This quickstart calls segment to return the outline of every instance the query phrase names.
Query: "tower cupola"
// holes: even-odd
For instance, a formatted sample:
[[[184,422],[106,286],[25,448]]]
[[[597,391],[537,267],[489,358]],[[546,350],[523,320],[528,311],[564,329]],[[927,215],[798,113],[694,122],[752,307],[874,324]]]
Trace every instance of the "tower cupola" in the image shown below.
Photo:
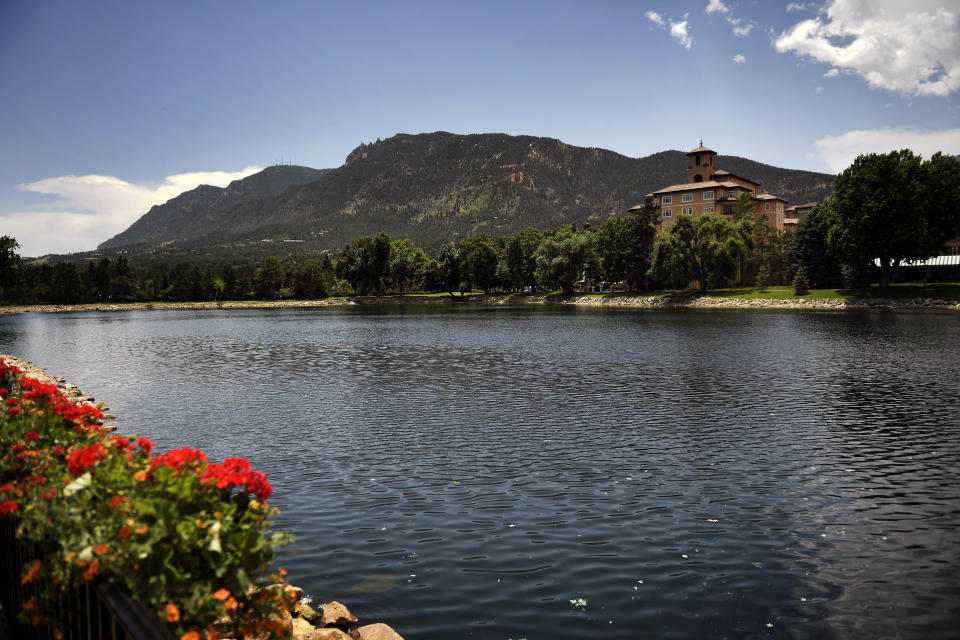
[[[711,180],[715,170],[714,159],[717,154],[716,152],[703,146],[701,139],[701,145],[686,154],[689,160],[688,167],[688,183],[707,181]]]

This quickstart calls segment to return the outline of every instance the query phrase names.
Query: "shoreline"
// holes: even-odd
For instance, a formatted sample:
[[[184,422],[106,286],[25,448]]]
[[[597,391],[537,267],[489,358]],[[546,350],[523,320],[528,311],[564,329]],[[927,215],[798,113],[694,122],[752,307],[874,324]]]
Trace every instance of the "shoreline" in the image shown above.
[[[584,295],[554,296],[504,294],[500,295],[444,296],[364,297],[308,300],[201,302],[151,302],[18,305],[0,306],[0,315],[32,313],[60,313],[101,311],[197,310],[297,308],[312,308],[358,304],[395,305],[442,305],[457,304],[486,305],[562,305],[648,309],[655,308],[826,310],[841,311],[874,308],[897,310],[936,309],[960,311],[960,302],[929,298],[869,298],[853,300],[835,298],[817,299],[751,299],[712,297],[693,295],[677,298],[650,296],[618,296],[600,297]]]

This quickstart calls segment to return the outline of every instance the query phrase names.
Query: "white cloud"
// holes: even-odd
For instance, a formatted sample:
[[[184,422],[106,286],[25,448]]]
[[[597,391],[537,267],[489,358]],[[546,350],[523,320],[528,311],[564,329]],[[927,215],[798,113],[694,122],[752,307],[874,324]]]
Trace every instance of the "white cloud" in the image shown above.
[[[823,16],[801,21],[779,36],[774,43],[778,53],[789,52],[853,72],[865,79],[870,87],[896,92],[906,97],[925,95],[946,96],[960,88],[960,13],[941,0],[831,0]]]
[[[816,141],[821,159],[834,173],[838,173],[848,167],[860,154],[883,153],[901,149],[909,149],[927,159],[938,151],[951,155],[960,154],[960,128],[939,131],[900,129],[853,130],[838,136],[827,136]]]
[[[734,16],[731,7],[720,0],[709,0],[708,4],[705,10],[706,14],[712,14],[716,13],[721,14],[724,18],[733,28],[733,33],[738,37],[746,37],[756,25],[752,23],[742,24],[742,20]]]
[[[38,206],[34,210],[0,213],[0,228],[4,229],[4,235],[14,236],[21,245],[20,253],[25,256],[37,256],[49,253],[68,253],[93,249],[99,244],[127,228],[153,206],[164,202],[202,184],[223,187],[232,181],[258,172],[262,168],[251,166],[236,172],[195,172],[171,175],[154,184],[134,184],[112,176],[92,175],[75,176],[71,175],[55,177],[17,186],[22,190],[58,196],[56,201]]]
[[[746,59],[744,55],[737,53],[732,59],[732,61],[738,64],[742,64],[745,63]]]
[[[835,68],[830,69],[830,70],[823,74],[822,78],[830,78],[837,77],[839,74],[839,70]]]
[[[691,49],[693,41],[688,32],[688,23],[686,19],[681,22],[670,21],[670,32],[672,37],[687,50]]]
[[[807,9],[809,5],[805,3],[790,2],[786,8],[786,12],[799,11]]]
[[[708,4],[706,8],[706,13],[710,14],[718,12],[721,13],[725,13],[729,12],[729,7],[720,0],[709,0]]]
[[[817,86],[816,89],[816,94],[819,95],[823,93],[824,87],[822,86]]]
[[[672,37],[687,50],[691,49],[693,43],[693,39],[689,34],[689,28],[687,20],[688,14],[683,14],[683,20],[679,22],[669,19],[669,31]],[[651,22],[665,29],[667,23],[661,15],[653,11],[649,11],[645,15]]]

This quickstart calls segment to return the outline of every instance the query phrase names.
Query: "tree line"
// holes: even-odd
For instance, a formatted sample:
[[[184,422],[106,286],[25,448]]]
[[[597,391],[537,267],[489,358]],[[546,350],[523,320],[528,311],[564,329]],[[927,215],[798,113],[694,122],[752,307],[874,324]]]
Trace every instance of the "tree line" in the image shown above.
[[[738,202],[732,215],[676,216],[673,226],[658,232],[659,207],[649,196],[642,207],[608,218],[601,226],[568,224],[546,230],[529,228],[510,236],[492,237],[483,233],[443,245],[431,255],[408,239],[393,240],[384,233],[354,239],[336,256],[328,252],[305,260],[266,258],[259,264],[133,266],[123,254],[86,263],[25,264],[16,253],[16,239],[0,236],[0,301],[11,303],[78,303],[130,301],[177,301],[275,299],[418,292],[482,292],[556,291],[571,294],[578,283],[607,288],[617,282],[633,290],[684,288],[695,282],[701,290],[736,283],[784,284],[799,274],[813,287],[864,286],[875,272],[882,287],[888,285],[892,271],[901,261],[934,256],[947,240],[960,234],[960,161],[938,153],[927,161],[906,150],[861,156],[836,178],[835,194],[811,213],[794,232],[774,229],[765,218],[752,216],[753,202],[747,195]]]

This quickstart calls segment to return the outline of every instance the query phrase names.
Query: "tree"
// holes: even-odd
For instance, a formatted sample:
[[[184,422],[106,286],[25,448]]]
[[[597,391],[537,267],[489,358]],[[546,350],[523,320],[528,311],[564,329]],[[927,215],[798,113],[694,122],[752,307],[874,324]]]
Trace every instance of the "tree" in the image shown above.
[[[596,251],[600,278],[612,283],[623,281],[636,288],[647,279],[653,242],[656,234],[655,222],[659,217],[659,210],[653,198],[648,196],[642,208],[633,214],[608,218],[600,228],[596,235]]]
[[[577,231],[574,225],[555,229],[553,235],[544,239],[535,253],[537,279],[549,288],[560,288],[564,294],[572,293],[574,283],[584,275],[592,275],[596,270],[596,261],[594,251],[594,232],[587,228]]]
[[[893,269],[903,260],[927,258],[934,238],[939,237],[939,230],[951,227],[944,223],[937,229],[936,214],[930,211],[930,204],[938,198],[924,191],[924,169],[920,158],[908,149],[882,154],[862,155],[836,177],[834,194],[823,206],[823,219],[828,247],[834,256],[856,268],[879,259],[879,287],[887,289]],[[957,205],[952,203],[955,218]]]
[[[423,249],[417,246],[409,239],[395,240],[391,245],[389,259],[391,282],[398,287],[400,295],[404,294],[404,289],[416,282],[421,282],[428,259]]]
[[[16,252],[20,245],[12,236],[0,236],[0,301],[7,301],[13,299],[17,283],[19,279],[19,273],[20,257]]]
[[[497,253],[492,239],[486,233],[480,233],[462,241],[458,246],[461,268],[461,279],[472,286],[476,286],[488,294],[496,278],[496,271],[498,259]]]
[[[313,259],[309,259],[296,265],[291,269],[293,294],[296,298],[311,299],[323,298],[327,296],[327,290],[325,286],[321,264]]]
[[[685,214],[680,214],[668,232],[659,236],[654,244],[651,274],[656,278],[675,285],[697,280],[700,291],[706,291],[710,283],[721,283],[735,274],[737,258],[746,251],[747,239],[741,229],[749,222],[734,224],[717,214],[704,214],[695,218]]]
[[[278,298],[280,294],[280,289],[283,285],[285,274],[283,267],[280,262],[276,257],[270,256],[265,259],[261,268],[257,270],[255,281],[255,291],[258,298],[270,300],[274,300]]]
[[[446,290],[452,297],[455,290],[459,290],[462,296],[464,292],[461,283],[461,269],[459,252],[456,246],[452,243],[447,243],[442,245],[438,253],[435,263],[435,274],[433,278],[437,287],[441,290]]]
[[[756,278],[757,289],[761,292],[765,292],[768,288],[770,276],[769,274],[769,270],[766,265],[760,265]]]
[[[389,262],[391,243],[388,235],[381,232],[373,238],[366,236],[353,240],[344,250],[337,262],[336,269],[337,278],[346,279],[357,293],[361,295],[372,293],[382,295],[384,288],[384,282],[389,272]]]
[[[797,270],[793,282],[794,294],[798,296],[809,294],[809,285],[804,267],[800,266]]]
[[[839,286],[842,282],[840,266],[827,251],[826,234],[822,219],[821,208],[816,206],[799,224],[790,249],[790,260],[797,269],[803,268],[810,285],[816,288],[831,288]]]
[[[921,182],[923,189],[923,210],[927,223],[924,245],[924,257],[929,257],[940,253],[946,241],[960,236],[960,162],[955,157],[944,155],[938,152],[922,165]]]
[[[507,242],[505,259],[509,278],[509,284],[517,288],[528,287],[532,290],[536,288],[536,263],[535,254],[544,236],[543,232],[534,228],[526,228],[515,235]]]

